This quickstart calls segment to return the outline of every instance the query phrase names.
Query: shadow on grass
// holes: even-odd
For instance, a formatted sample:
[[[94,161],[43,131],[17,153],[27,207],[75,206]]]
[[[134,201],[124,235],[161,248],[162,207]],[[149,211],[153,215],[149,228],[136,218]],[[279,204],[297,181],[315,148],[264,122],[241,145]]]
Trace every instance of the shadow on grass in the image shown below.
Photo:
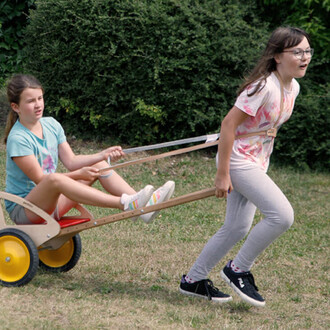
[[[159,301],[162,303],[178,306],[198,305],[202,308],[209,306],[216,308],[226,308],[229,313],[247,313],[253,307],[243,302],[237,301],[233,301],[221,304],[214,302],[210,302],[206,300],[185,296],[179,293],[179,290],[175,291],[169,289],[164,285],[156,283],[150,283],[149,285],[138,283],[129,279],[126,281],[113,281],[101,277],[97,278],[93,277],[92,279],[80,274],[76,277],[69,273],[50,273],[43,269],[39,269],[38,273],[30,284],[37,288],[43,288],[48,289],[53,292],[53,290],[62,291],[70,291],[80,296],[83,295],[86,299],[94,297],[98,295],[103,298],[111,298],[112,300],[129,299],[154,302]]]

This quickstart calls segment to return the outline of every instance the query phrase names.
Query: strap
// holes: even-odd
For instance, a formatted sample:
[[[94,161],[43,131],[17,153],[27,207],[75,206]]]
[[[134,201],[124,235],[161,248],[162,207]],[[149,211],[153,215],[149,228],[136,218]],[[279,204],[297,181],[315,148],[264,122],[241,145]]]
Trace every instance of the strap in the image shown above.
[[[265,135],[268,136],[273,137],[275,138],[277,134],[277,128],[275,127],[267,130],[257,132],[253,132],[245,134],[239,135],[236,136],[235,139],[246,138],[246,137],[259,136]]]
[[[157,149],[162,148],[174,146],[191,143],[203,141],[210,142],[218,139],[220,134],[212,134],[208,135],[205,135],[196,137],[177,140],[156,144],[145,146],[123,149],[123,151],[127,154],[131,153]]]
[[[141,164],[147,162],[156,160],[171,156],[177,155],[189,152],[206,148],[218,145],[218,141],[217,140],[215,141],[209,142],[197,145],[190,147],[180,149],[155,155],[148,157],[135,160],[122,163],[107,167],[100,169],[99,172],[101,173],[108,170],[112,169],[116,169],[128,166],[128,165]]]
[[[284,89],[283,82],[280,76],[277,71],[274,71],[274,73],[276,76],[280,84],[281,99],[280,100],[280,112],[276,122],[275,121],[274,128],[278,123],[279,121],[283,111],[284,107]]]
[[[275,123],[271,129],[255,132],[253,132],[236,136],[235,139],[237,139],[255,136],[260,136],[264,135],[268,136],[273,137],[275,138],[277,134],[277,129],[276,125],[277,125],[281,117],[284,107],[284,99],[283,101],[284,95],[284,89],[282,80],[277,71],[273,71],[276,76],[280,84],[280,91],[281,95],[280,102],[280,112],[278,117]]]

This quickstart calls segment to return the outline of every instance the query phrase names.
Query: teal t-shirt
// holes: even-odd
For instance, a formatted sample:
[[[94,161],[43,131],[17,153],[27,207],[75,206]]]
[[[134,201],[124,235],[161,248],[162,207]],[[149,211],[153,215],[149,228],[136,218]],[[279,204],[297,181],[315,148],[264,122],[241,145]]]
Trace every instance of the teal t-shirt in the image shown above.
[[[40,119],[43,132],[43,139],[39,138],[17,120],[11,130],[7,140],[6,151],[7,151],[6,166],[6,192],[11,193],[24,198],[37,185],[32,181],[31,181],[15,163],[12,159],[12,157],[16,157],[34,155],[38,161],[44,174],[55,173],[58,163],[58,146],[67,140],[63,129],[59,122],[51,117],[45,117]],[[11,212],[16,204],[9,201],[5,201],[7,211]]]

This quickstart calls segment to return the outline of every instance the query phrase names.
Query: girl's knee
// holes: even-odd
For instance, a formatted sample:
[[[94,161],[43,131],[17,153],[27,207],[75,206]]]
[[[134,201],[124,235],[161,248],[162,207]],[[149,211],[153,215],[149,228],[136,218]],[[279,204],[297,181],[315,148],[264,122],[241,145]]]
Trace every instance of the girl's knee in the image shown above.
[[[232,235],[236,236],[236,240],[239,241],[241,240],[249,233],[250,227],[248,227],[244,226],[244,227],[237,228],[236,231],[234,231],[233,230]]]
[[[237,242],[243,239],[248,233],[250,229],[250,226],[244,226],[241,224],[238,226],[231,226],[225,225],[216,233],[219,235],[223,237],[223,236],[228,238],[229,237],[235,241]]]
[[[285,230],[289,229],[292,225],[294,221],[294,211],[291,205],[290,205],[283,209],[279,212],[280,225],[284,228],[282,229]]]
[[[57,173],[50,173],[52,174],[48,174],[44,179],[46,186],[53,189],[58,188],[63,178],[63,176]]]

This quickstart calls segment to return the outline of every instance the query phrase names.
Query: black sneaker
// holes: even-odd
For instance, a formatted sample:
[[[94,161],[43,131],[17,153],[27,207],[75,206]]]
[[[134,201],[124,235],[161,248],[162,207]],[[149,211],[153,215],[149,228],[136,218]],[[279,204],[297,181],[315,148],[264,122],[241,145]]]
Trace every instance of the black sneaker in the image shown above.
[[[224,268],[221,272],[221,276],[245,302],[249,303],[257,307],[261,307],[265,306],[265,301],[263,297],[258,293],[258,289],[255,284],[253,276],[251,272],[236,273],[230,268],[231,260]]]
[[[215,302],[222,303],[227,302],[232,300],[231,296],[223,293],[214,286],[212,281],[208,279],[201,280],[194,283],[189,283],[185,281],[185,275],[183,275],[181,280],[180,287],[180,292],[185,295],[193,296],[211,300]]]

